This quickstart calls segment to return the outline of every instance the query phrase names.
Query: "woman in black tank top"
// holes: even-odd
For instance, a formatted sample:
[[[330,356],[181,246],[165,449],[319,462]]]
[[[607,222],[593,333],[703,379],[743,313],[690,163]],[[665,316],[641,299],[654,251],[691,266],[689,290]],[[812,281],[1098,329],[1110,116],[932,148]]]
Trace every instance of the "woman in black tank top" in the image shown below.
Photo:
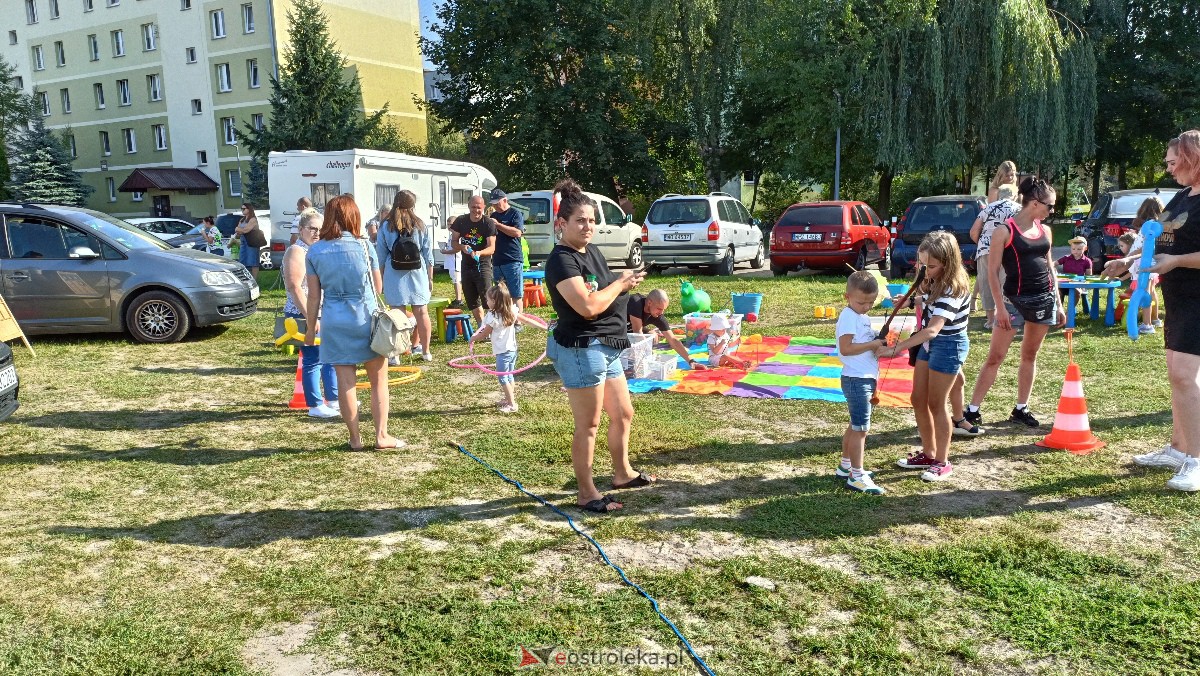
[[[1023,209],[1007,222],[1007,227],[997,227],[993,232],[987,270],[979,273],[988,275],[997,309],[987,358],[977,378],[970,404],[963,413],[970,424],[981,425],[982,417],[979,408],[992,385],[1020,326],[1024,326],[1018,375],[1018,397],[1008,420],[1034,427],[1040,425],[1027,406],[1036,375],[1036,359],[1049,327],[1065,324],[1065,314],[1058,301],[1057,283],[1050,254],[1051,244],[1049,229],[1041,223],[1052,213],[1056,198],[1054,188],[1040,179],[1029,177],[1022,182],[1018,191]],[[1006,277],[1002,290],[999,281],[999,271],[1003,267]]]

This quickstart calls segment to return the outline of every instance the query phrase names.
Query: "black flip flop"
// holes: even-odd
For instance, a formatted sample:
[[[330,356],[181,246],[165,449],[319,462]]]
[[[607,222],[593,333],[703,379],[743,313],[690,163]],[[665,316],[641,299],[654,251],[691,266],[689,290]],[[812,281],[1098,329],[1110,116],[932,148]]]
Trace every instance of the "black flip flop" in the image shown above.
[[[602,496],[601,498],[593,500],[583,505],[575,504],[579,509],[590,512],[602,514],[607,514],[615,510],[609,510],[608,505],[616,501],[607,496]]]
[[[657,477],[647,476],[646,474],[639,472],[637,477],[623,484],[618,485],[614,483],[611,487],[615,490],[648,486],[653,484],[657,481]]]

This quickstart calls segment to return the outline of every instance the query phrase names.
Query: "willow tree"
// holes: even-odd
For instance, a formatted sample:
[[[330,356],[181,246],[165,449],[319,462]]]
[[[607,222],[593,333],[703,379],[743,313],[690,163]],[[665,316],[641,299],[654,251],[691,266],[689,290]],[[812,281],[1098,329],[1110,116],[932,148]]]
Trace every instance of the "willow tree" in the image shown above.
[[[1096,62],[1090,41],[1080,29],[1040,0],[924,0],[914,4],[897,0],[897,10],[883,13],[890,21],[874,21],[879,43],[861,79],[868,104],[860,121],[877,140],[876,161],[883,171],[880,189],[882,199],[893,172],[919,167],[941,170],[995,164],[1010,158],[1022,169],[1043,167],[1047,174],[1092,154],[1094,147],[1094,124],[1096,109]]]

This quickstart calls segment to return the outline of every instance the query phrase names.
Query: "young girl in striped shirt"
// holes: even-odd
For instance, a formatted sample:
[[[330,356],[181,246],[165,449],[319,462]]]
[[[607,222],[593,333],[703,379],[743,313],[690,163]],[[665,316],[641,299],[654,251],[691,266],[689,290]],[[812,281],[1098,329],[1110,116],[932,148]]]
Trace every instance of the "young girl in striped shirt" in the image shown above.
[[[953,467],[948,458],[952,430],[951,417],[947,407],[949,393],[964,364],[969,348],[967,332],[971,288],[955,236],[943,230],[928,234],[918,248],[919,263],[925,267],[925,278],[919,291],[923,293],[922,329],[895,346],[878,348],[877,353],[880,357],[891,357],[914,346],[921,346],[916,358],[911,399],[923,450],[898,461],[900,468],[923,470],[921,478],[926,481],[943,481],[951,476]]]

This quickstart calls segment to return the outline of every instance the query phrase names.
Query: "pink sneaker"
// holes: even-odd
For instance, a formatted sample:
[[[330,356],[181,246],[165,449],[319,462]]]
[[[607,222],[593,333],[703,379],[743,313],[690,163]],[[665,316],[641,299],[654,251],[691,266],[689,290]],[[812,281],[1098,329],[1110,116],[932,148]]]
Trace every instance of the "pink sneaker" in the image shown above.
[[[921,479],[930,482],[942,481],[948,479],[951,475],[953,471],[953,465],[948,462],[943,463],[936,463],[921,474]]]
[[[900,467],[906,469],[916,469],[925,470],[936,464],[935,460],[922,452],[911,453],[905,458],[898,460],[896,464]]]

